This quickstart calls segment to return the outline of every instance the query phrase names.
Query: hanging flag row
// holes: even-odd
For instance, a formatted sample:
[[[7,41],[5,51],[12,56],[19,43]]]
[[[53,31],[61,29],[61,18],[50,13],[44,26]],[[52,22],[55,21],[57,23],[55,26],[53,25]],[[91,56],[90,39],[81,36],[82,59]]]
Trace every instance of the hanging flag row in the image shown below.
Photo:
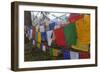
[[[39,49],[41,45],[41,44],[45,44],[46,47],[42,47],[45,48],[49,46],[53,47],[52,46],[52,44],[54,44],[58,47],[62,47],[66,49],[70,47],[74,49],[81,51],[79,52],[83,51],[88,52],[90,47],[89,44],[90,46],[90,15],[86,14],[71,13],[69,17],[69,18],[66,19],[66,21],[68,20],[69,23],[67,25],[67,22],[64,24],[60,24],[59,26],[57,21],[56,23],[55,21],[48,24],[50,25],[46,26],[43,24],[35,26],[32,26],[28,32],[29,35],[28,36],[30,40],[33,40],[33,46],[36,45]],[[60,25],[64,25],[65,26],[60,26]],[[27,37],[27,34],[26,35]],[[45,49],[44,50],[45,52]]]

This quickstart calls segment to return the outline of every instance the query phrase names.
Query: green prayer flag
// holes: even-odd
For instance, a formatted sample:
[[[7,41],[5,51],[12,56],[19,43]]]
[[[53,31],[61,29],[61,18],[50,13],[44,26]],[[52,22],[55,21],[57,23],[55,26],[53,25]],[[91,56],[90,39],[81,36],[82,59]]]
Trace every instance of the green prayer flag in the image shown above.
[[[51,58],[53,55],[53,48],[49,48]]]
[[[75,45],[77,40],[77,38],[76,25],[73,23],[72,23],[68,24],[68,25],[64,27],[64,33],[66,42],[68,46]]]

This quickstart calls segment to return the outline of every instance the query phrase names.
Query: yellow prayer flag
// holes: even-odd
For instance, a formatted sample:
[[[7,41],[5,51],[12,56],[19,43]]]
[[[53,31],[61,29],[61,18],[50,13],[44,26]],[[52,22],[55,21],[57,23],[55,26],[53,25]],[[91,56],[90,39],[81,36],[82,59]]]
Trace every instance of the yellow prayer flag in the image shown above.
[[[76,24],[77,36],[80,43],[85,44],[89,44],[90,42],[90,15],[84,15],[84,17],[80,19],[75,22]]]
[[[41,38],[41,32],[38,32],[38,38],[37,43],[38,41],[37,47],[40,48]]]

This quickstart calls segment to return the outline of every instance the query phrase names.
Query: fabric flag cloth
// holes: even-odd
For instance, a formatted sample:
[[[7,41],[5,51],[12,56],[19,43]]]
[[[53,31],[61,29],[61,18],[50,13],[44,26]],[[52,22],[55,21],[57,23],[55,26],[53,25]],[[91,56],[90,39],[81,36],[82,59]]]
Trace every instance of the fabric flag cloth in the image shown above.
[[[76,21],[75,24],[76,22],[77,35],[79,41],[84,44],[89,44],[90,40],[90,15],[84,15],[84,18],[82,18]]]
[[[40,27],[40,32],[45,32],[45,28],[42,24]]]
[[[69,18],[67,19],[72,23],[73,23],[77,20],[83,17],[83,15],[76,13],[71,13]]]
[[[75,24],[76,22],[77,35],[78,39],[77,37],[77,44],[76,45],[72,45],[72,48],[82,51],[88,51],[89,50],[90,38],[90,15],[84,15],[84,18],[82,18],[76,21]]]
[[[37,47],[40,48],[41,38],[41,32],[38,32],[38,42],[37,40],[38,44]]]
[[[48,46],[51,46],[52,40],[53,30],[49,30],[51,31],[47,31],[47,36]]]
[[[42,51],[46,52],[46,46],[44,45],[42,45]]]
[[[70,51],[65,51],[67,50],[63,51],[64,60],[65,59],[70,59]]]
[[[57,46],[66,48],[67,47],[64,34],[63,28],[59,28],[59,29],[54,30],[55,40],[56,45],[57,43]]]
[[[53,52],[53,56],[57,56],[56,57],[58,56],[58,49],[55,49],[54,47]]]
[[[55,35],[53,30],[52,35],[52,41],[55,41]]]
[[[79,55],[80,60],[81,59],[85,59],[90,58],[90,53],[88,52],[80,52]]]
[[[74,45],[70,46],[74,49],[81,51],[89,51],[89,44],[83,44],[78,41],[77,41],[76,45]]]
[[[29,32],[29,40],[33,39],[32,38],[32,29],[30,29]]]
[[[40,31],[39,30],[39,25],[37,25],[36,28],[36,32]]]
[[[70,51],[70,58],[73,59],[79,59],[79,52]]]
[[[37,48],[38,40],[38,32],[35,32],[35,36],[36,46]]]
[[[57,23],[53,22],[49,24],[49,30],[54,30],[54,28],[56,24]]]
[[[44,41],[48,40],[47,39],[47,36],[45,30],[45,28],[42,24],[40,27],[41,36],[41,40]]]
[[[46,32],[41,32],[41,40],[43,41],[47,41],[47,37]]]
[[[49,48],[50,55],[52,58],[53,54],[53,48]]]
[[[35,30],[36,30],[34,26],[33,25],[32,32],[32,38],[35,39]]]
[[[46,52],[47,47],[45,47],[47,46],[42,43],[40,43],[40,49],[44,52]]]
[[[68,46],[75,45],[77,41],[77,37],[76,26],[74,23],[70,23],[70,24],[64,27],[64,29],[65,41],[66,41]]]
[[[41,38],[41,33],[40,32],[36,32],[35,35],[36,45],[39,49],[40,48]]]
[[[35,40],[32,40],[32,44],[34,47],[35,43]]]

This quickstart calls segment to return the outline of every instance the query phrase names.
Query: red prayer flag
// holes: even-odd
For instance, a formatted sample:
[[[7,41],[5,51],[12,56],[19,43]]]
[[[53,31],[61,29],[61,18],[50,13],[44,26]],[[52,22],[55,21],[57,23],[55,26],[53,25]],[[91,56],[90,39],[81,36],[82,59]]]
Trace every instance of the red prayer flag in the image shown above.
[[[63,28],[59,28],[59,29],[54,30],[55,38],[55,42],[57,45],[57,46],[66,48],[66,43],[64,33]]]
[[[32,30],[32,38],[35,39],[35,27],[33,27]]]
[[[82,15],[74,13],[72,13],[68,19],[71,23],[72,23],[79,19],[83,17]]]
[[[80,52],[79,55],[80,59],[85,59],[90,58],[90,53],[88,52]]]

